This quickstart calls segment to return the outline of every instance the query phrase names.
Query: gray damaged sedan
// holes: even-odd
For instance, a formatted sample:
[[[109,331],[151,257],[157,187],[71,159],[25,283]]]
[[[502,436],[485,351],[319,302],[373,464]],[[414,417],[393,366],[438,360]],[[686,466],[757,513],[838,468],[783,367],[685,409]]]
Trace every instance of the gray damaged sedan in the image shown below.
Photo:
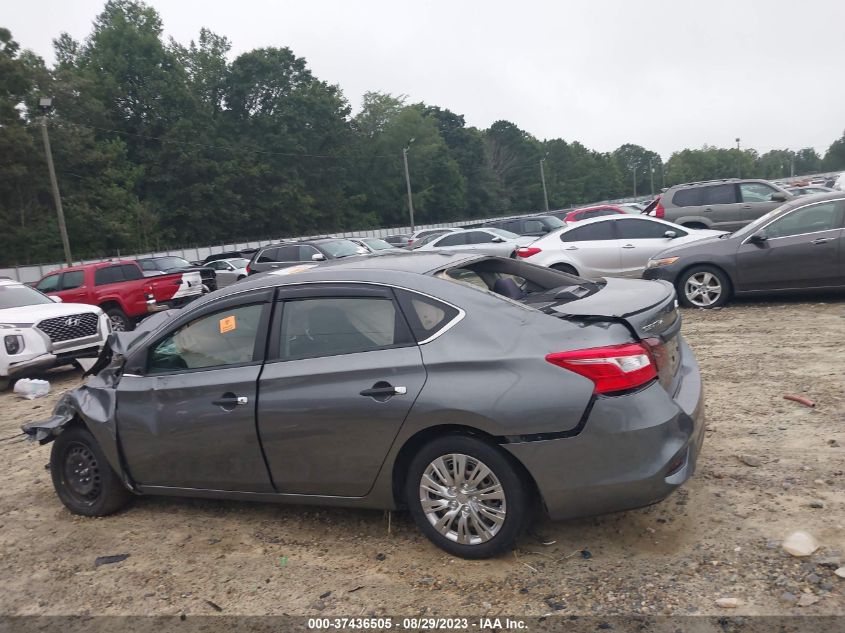
[[[134,495],[165,495],[387,509],[407,508],[423,533],[446,552],[470,559],[494,555],[510,547],[540,504],[556,520],[634,508],[660,501],[692,475],[703,438],[702,382],[693,354],[684,341],[673,288],[667,282],[618,279],[591,281],[512,259],[463,254],[417,253],[297,267],[258,276],[205,296],[182,309],[149,317],[133,332],[114,334],[85,385],[64,395],[49,420],[27,424],[23,430],[41,443],[53,442],[50,466],[57,495],[73,513],[97,517],[118,511]]]

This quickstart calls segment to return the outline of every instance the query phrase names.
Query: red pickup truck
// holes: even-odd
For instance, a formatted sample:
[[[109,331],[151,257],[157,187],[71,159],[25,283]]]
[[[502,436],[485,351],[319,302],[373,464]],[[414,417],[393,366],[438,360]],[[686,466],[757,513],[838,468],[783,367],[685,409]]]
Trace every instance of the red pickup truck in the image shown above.
[[[43,277],[36,285],[37,289],[49,295],[57,295],[65,302],[83,303],[99,306],[110,317],[112,329],[118,331],[131,330],[137,320],[151,313],[182,306],[201,295],[204,289],[199,272],[174,273],[145,278],[141,269],[135,261],[118,260],[64,268]]]

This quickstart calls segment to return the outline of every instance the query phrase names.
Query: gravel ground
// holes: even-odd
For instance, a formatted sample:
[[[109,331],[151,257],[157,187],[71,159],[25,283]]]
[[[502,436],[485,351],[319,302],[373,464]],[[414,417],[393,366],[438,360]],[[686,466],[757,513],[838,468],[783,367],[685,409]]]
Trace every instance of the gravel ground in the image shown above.
[[[700,361],[705,378],[708,430],[696,477],[667,499],[649,508],[563,524],[541,519],[512,553],[494,560],[471,562],[454,559],[428,543],[405,514],[246,503],[142,498],[116,516],[94,520],[70,515],[55,497],[47,469],[49,449],[14,438],[22,422],[47,417],[58,395],[80,383],[79,371],[51,371],[52,394],[29,402],[6,392],[0,396],[0,457],[5,465],[0,476],[0,614],[190,614],[404,615],[683,614],[845,614],[844,581],[833,574],[845,552],[845,388],[845,299],[825,296],[812,302],[744,302],[716,311],[684,311],[685,334]],[[794,558],[780,548],[781,539],[796,529],[810,532],[822,546],[812,557]],[[123,562],[95,567],[96,556],[130,554]],[[815,409],[782,399],[784,394],[799,394],[817,402]],[[722,597],[740,600],[734,610],[716,606]]]

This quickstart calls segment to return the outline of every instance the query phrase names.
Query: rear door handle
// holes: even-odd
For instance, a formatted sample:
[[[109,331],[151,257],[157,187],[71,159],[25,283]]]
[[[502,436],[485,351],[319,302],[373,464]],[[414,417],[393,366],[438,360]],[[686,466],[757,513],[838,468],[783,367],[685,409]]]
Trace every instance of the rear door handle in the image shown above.
[[[574,246],[568,246],[570,247],[566,247],[565,250],[578,250],[578,247]]]
[[[635,245],[629,244],[626,244],[621,247],[627,249],[631,249],[635,248]]]
[[[811,244],[816,245],[824,244],[829,242],[833,240],[835,238],[829,237],[827,238],[819,238],[815,240],[812,241]]]

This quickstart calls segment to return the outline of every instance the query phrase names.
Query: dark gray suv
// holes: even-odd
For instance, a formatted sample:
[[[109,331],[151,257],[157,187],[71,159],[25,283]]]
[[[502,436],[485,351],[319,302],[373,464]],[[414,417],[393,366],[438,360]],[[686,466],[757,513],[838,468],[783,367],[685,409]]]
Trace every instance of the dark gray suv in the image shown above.
[[[704,228],[729,231],[734,231],[772,210],[793,197],[790,193],[765,180],[753,179],[729,179],[682,184],[671,187],[651,203],[644,213],[691,228]]]
[[[368,251],[363,247],[345,239],[335,238],[320,238],[315,239],[273,244],[262,248],[256,251],[247,267],[248,275],[290,267],[304,263],[317,263],[329,260],[353,256],[367,255]]]

